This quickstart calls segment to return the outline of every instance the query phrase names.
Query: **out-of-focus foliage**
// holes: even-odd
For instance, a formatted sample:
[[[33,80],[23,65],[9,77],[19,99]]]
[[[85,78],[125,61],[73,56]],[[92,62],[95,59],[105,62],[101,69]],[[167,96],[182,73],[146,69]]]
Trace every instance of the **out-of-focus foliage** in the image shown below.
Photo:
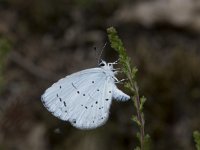
[[[199,150],[200,150],[200,133],[198,131],[194,131],[193,134],[194,139],[196,144],[196,149]]]
[[[1,92],[4,81],[4,75],[3,73],[4,69],[5,61],[7,57],[7,55],[11,49],[11,43],[6,38],[0,37],[0,90]]]

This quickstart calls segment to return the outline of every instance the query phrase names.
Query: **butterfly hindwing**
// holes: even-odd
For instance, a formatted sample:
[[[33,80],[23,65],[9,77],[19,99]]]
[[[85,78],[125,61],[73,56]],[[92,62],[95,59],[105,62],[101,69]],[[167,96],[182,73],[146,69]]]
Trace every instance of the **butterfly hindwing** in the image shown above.
[[[113,85],[113,99],[114,99],[118,101],[126,101],[130,99],[130,96],[124,93],[120,90],[118,89],[116,85]]]

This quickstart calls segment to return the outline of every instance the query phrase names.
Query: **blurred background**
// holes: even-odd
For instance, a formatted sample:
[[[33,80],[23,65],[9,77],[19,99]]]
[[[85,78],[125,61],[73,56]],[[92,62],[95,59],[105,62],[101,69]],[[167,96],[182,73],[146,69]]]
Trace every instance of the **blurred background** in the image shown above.
[[[145,95],[148,99],[145,105],[146,133],[150,134],[152,142],[152,150],[194,150],[195,146],[192,136],[193,130],[200,130],[200,121],[199,117],[200,111],[200,1],[196,0],[126,0],[122,1],[112,0],[18,0],[0,0],[0,150],[123,150],[132,150],[138,143],[136,138],[137,126],[131,120],[131,116],[136,112],[131,101],[125,103],[113,101],[108,122],[102,127],[89,131],[82,131],[72,127],[68,122],[64,122],[51,115],[41,103],[40,97],[48,87],[62,77],[80,70],[97,66],[97,59],[93,48],[101,49],[107,40],[106,27],[115,26],[126,48],[129,55],[139,70],[137,77],[141,95]],[[118,57],[116,53],[108,44],[104,50],[102,58],[107,61],[115,61]]]

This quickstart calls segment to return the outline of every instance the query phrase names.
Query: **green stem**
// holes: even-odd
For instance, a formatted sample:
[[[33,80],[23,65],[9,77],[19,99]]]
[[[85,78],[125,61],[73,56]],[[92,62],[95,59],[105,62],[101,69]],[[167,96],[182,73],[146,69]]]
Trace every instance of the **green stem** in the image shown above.
[[[135,105],[137,114],[137,118],[140,124],[139,129],[140,127],[140,138],[141,150],[144,150],[144,144],[145,132],[144,127],[145,121],[144,123],[144,118],[140,109],[141,101],[140,102],[139,90],[137,84],[137,82],[132,79],[131,74],[131,68],[129,64],[128,67],[128,71],[127,76],[131,85],[132,88],[135,96],[133,97],[132,98],[133,102],[137,105]]]
[[[140,98],[138,88],[136,82],[134,83],[135,95],[134,101],[136,101],[137,118],[139,120],[140,124],[140,136],[141,150],[145,149],[144,148],[144,140],[145,136],[144,125],[144,118],[141,111],[140,110],[140,103],[141,105]]]
[[[137,68],[132,66],[130,60],[130,59],[126,53],[126,51],[120,38],[118,37],[117,32],[114,27],[111,27],[107,29],[108,35],[111,45],[112,48],[116,50],[119,54],[120,59],[120,63],[123,67],[123,71],[127,77],[128,79],[127,87],[131,90],[132,94],[134,95],[131,99],[133,100],[136,111],[136,115],[133,116],[133,120],[138,124],[139,128],[139,133],[140,147],[135,148],[138,150],[138,149],[143,150],[147,148],[146,143],[149,137],[145,135],[144,124],[145,124],[144,117],[142,110],[143,105],[145,101],[143,98],[140,98],[139,91],[135,77],[137,70]]]

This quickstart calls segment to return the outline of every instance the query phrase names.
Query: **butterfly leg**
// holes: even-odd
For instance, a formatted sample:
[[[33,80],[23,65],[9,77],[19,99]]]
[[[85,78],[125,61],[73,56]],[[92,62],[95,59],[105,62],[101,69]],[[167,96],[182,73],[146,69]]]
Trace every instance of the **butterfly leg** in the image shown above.
[[[119,73],[123,73],[123,70],[122,72],[120,68],[115,68],[117,69],[112,69],[112,71],[113,71],[115,75]]]
[[[120,59],[118,58],[117,60],[111,63],[108,63],[108,65],[113,65],[118,64]]]
[[[117,60],[112,63],[113,64],[118,64],[120,60],[120,58],[117,59]]]
[[[127,79],[120,79],[122,80],[118,80],[114,83],[117,83],[122,84],[122,82],[127,81],[129,80]]]
[[[112,69],[112,71],[121,71],[121,69],[119,68],[114,68],[116,69]]]
[[[119,80],[115,77],[112,78],[115,80],[115,83],[122,83],[123,81],[127,81],[129,79],[125,79]]]

